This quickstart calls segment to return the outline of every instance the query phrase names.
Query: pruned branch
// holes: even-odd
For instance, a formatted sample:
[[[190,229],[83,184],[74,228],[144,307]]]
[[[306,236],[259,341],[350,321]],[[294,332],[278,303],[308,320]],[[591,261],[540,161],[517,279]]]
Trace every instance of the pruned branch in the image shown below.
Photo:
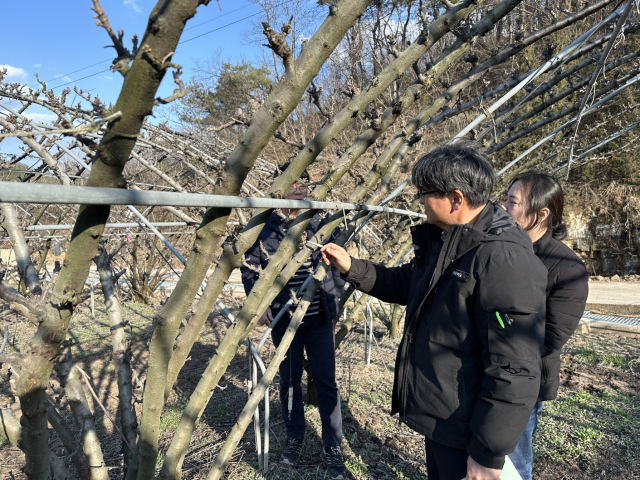
[[[104,48],[115,48],[117,55],[113,62],[111,69],[120,73],[125,76],[129,69],[129,64],[133,59],[136,53],[138,40],[135,34],[133,38],[133,53],[125,47],[123,41],[124,33],[121,29],[116,34],[111,27],[107,16],[104,10],[101,6],[98,0],[92,0],[94,5],[91,9],[97,14],[92,17],[96,19],[95,25],[104,28],[114,44]]]
[[[182,71],[180,67],[172,73],[172,74],[177,87],[174,91],[172,95],[164,99],[158,97],[155,101],[155,105],[164,105],[170,103],[174,101],[182,98],[188,94],[190,90],[190,87],[185,87],[184,82],[180,78]]]
[[[291,22],[293,17],[289,21],[289,23],[283,23],[281,33],[275,32],[267,22],[262,22],[263,31],[269,43],[263,45],[271,49],[275,54],[281,58],[285,67],[285,71],[288,73],[293,74],[294,70],[294,60],[292,50],[286,39],[287,36],[292,30]]]
[[[317,88],[312,80],[310,87],[307,90],[310,96],[311,101],[317,107],[319,111],[323,116],[329,120],[331,120],[331,115],[326,112],[322,106],[320,101],[320,97],[323,89],[323,84],[320,84]]]

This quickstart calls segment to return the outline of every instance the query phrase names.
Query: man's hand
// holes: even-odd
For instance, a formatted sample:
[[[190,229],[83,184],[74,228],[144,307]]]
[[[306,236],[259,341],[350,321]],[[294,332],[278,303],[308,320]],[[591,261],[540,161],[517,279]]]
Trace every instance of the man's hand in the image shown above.
[[[467,462],[467,471],[466,480],[500,480],[500,470],[488,468],[483,466],[476,462],[469,455]]]
[[[266,311],[264,313],[257,323],[258,326],[264,325],[271,326],[272,320],[273,322],[273,317],[272,312],[270,307],[267,307]]]
[[[344,248],[333,243],[329,243],[321,247],[321,250],[323,260],[328,266],[332,261],[340,272],[340,273],[345,274],[349,272],[351,265],[351,258]]]

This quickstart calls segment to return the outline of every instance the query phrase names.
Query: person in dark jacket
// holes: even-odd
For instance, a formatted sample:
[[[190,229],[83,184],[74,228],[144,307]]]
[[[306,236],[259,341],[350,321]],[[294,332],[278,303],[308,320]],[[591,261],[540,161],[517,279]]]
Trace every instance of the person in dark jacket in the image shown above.
[[[538,425],[538,415],[542,408],[542,402],[555,399],[559,388],[560,353],[562,348],[577,327],[584,311],[588,294],[588,273],[584,264],[570,248],[560,241],[567,236],[567,228],[563,220],[564,195],[561,187],[555,178],[547,174],[532,172],[527,172],[514,177],[503,206],[517,223],[523,226],[531,238],[536,256],[542,261],[548,272],[546,291],[546,316],[544,344],[541,360],[541,382],[538,398],[524,432],[513,453],[509,455],[523,480],[531,480],[533,460],[532,439]]]
[[[349,257],[344,248],[331,244],[321,247],[326,262],[331,261],[357,288],[386,302],[407,305],[405,329],[397,355],[391,414],[399,412],[401,421],[425,436],[429,480],[473,480],[498,479],[507,454],[513,451],[526,425],[539,391],[540,375],[539,362],[544,326],[546,270],[534,254],[530,238],[501,207],[488,201],[493,185],[493,170],[485,157],[472,146],[457,144],[440,147],[420,159],[413,168],[413,182],[423,203],[428,222],[411,228],[416,257],[409,264],[392,268]]]
[[[282,463],[295,464],[299,461],[305,430],[301,383],[303,368],[303,350],[306,351],[310,370],[317,393],[318,405],[322,426],[322,438],[324,446],[321,457],[327,469],[327,477],[338,479],[345,478],[346,471],[340,449],[342,438],[342,422],[339,392],[335,377],[335,349],[333,319],[339,312],[339,300],[344,290],[344,282],[335,266],[324,279],[321,287],[310,305],[279,369],[281,410],[286,429],[287,439],[281,458]],[[259,275],[259,267],[265,269],[271,256],[276,252],[287,231],[289,225],[297,216],[298,210],[283,210],[282,214],[273,212],[255,243],[246,253],[246,261],[241,270],[243,285],[248,296]],[[257,324],[269,326],[284,305],[314,270],[321,258],[320,250],[316,250],[307,262],[300,267],[267,309]],[[301,181],[293,185],[288,194],[287,199],[302,200],[307,196],[308,190],[305,184],[310,178],[304,171]],[[279,346],[291,318],[289,311],[272,329],[272,338],[275,345]],[[324,212],[319,212],[314,215],[305,232],[306,238],[310,239],[323,225]],[[326,241],[330,241],[338,236],[337,228]],[[280,167],[283,171],[287,164]]]

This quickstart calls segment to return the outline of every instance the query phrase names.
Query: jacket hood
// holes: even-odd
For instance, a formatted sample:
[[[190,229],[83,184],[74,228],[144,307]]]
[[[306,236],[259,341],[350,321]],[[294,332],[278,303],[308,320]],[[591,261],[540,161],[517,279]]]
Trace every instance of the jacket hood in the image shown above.
[[[463,234],[458,249],[467,250],[480,243],[496,241],[504,241],[516,243],[532,250],[532,243],[528,235],[510,216],[503,208],[490,201],[481,212],[476,222],[471,225],[454,225],[450,228],[448,233],[461,229]],[[440,240],[444,230],[427,222],[422,223],[411,228],[413,242],[418,249],[428,249],[431,242]]]
[[[519,244],[529,249],[532,249],[532,243],[530,238],[526,231],[513,220],[506,210],[497,204],[490,202],[485,208],[477,222],[478,228],[482,229],[485,233],[482,241],[486,242],[495,240],[502,241],[508,241]],[[487,218],[484,229],[480,223],[484,214]]]

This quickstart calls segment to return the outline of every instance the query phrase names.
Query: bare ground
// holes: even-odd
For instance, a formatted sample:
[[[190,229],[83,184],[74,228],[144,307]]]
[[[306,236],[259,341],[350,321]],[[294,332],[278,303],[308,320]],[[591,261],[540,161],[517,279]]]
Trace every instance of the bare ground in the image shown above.
[[[568,479],[640,479],[640,396],[640,338],[590,334],[573,336],[564,351],[559,399],[545,404],[535,442],[534,478],[546,480]],[[377,324],[371,364],[365,366],[361,324],[349,335],[337,353],[337,376],[343,399],[344,436],[343,449],[350,477],[355,479],[426,478],[423,439],[389,415],[394,363],[397,342],[389,339],[382,324]],[[249,360],[245,349],[241,348],[216,389],[194,435],[184,463],[183,479],[205,478],[228,432],[246,401]],[[247,431],[228,469],[227,479],[311,479],[324,478],[319,456],[321,447],[319,414],[314,407],[305,407],[308,427],[300,465],[293,469],[280,465],[276,461],[283,446],[284,434],[277,392],[271,391],[271,461],[268,473],[264,476],[257,472],[253,426]],[[100,400],[114,418],[117,410],[117,387],[114,368],[110,362],[110,335],[103,307],[99,302],[95,320],[91,318],[88,307],[82,305],[71,326],[70,336],[75,339],[74,356],[89,375]],[[200,342],[196,345],[162,417],[161,450],[166,449],[183,407],[221,337],[224,319],[212,314]],[[141,400],[153,309],[145,305],[126,303],[124,310],[132,326],[134,365],[140,379],[135,394]],[[87,389],[87,395],[94,414],[111,478],[121,478],[123,470],[120,438]],[[16,448],[5,444],[0,449],[0,478],[24,479],[22,453]],[[15,351],[30,337],[32,327],[6,308],[0,312],[1,323],[10,325],[10,352]],[[7,365],[0,370],[0,407],[15,406],[9,383]],[[53,378],[50,391],[71,428],[75,428],[68,405],[59,398],[59,387]],[[53,432],[51,439],[52,449],[66,459],[68,455]],[[265,357],[270,358],[274,348],[267,344]],[[253,339],[256,344],[261,332],[256,332]]]

